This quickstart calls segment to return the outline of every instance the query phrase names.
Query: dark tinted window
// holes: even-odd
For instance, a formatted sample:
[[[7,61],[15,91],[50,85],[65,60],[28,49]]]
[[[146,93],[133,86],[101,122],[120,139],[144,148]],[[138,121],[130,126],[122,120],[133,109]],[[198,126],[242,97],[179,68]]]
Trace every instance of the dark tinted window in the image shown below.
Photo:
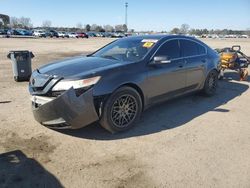
[[[149,41],[154,41],[152,42],[143,42],[147,39],[143,40],[140,38],[136,39],[132,38],[128,38],[125,40],[118,40],[108,45],[94,53],[92,56],[110,59],[115,59],[124,62],[128,61],[132,62],[141,60],[148,53],[158,40],[150,39],[146,40]]]
[[[206,50],[204,46],[197,44],[198,45],[199,53],[200,54],[206,54]]]
[[[201,45],[195,42],[187,40],[180,40],[181,52],[182,57],[192,56],[197,55],[205,54],[206,52],[205,48]]]
[[[170,60],[171,59],[178,58],[180,57],[180,53],[179,44],[178,40],[172,40],[167,42],[161,46],[161,48],[157,51],[156,56],[168,56]]]

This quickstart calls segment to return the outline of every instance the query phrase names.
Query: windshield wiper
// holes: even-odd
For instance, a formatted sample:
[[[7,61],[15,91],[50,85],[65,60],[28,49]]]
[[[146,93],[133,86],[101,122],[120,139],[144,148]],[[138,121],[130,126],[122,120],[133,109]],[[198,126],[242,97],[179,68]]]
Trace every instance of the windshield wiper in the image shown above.
[[[105,55],[100,57],[105,58],[116,60],[120,60],[110,55]]]

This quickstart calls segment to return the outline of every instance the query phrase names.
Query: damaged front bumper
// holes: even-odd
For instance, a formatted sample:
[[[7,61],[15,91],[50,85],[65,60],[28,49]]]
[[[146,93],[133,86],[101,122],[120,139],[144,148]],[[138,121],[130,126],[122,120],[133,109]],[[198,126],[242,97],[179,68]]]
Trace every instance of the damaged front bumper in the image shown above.
[[[32,101],[32,107],[34,116],[37,121],[47,127],[57,129],[64,129],[69,128],[76,129],[84,127],[98,120],[99,118],[96,111],[94,103],[93,93],[93,89],[90,89],[83,94],[81,96],[77,97],[73,88],[71,88],[63,93],[63,94],[56,98],[45,97],[33,96]]]

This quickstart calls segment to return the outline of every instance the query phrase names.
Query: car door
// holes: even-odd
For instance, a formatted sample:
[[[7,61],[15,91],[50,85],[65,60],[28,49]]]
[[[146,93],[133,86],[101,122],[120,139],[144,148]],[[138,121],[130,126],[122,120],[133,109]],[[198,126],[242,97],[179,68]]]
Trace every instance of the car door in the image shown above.
[[[186,75],[184,67],[184,63],[181,57],[180,51],[180,47],[178,39],[173,39],[175,40],[170,40],[166,42],[158,49],[153,57],[162,56],[167,56],[170,61],[172,61],[170,63],[162,64],[156,64],[152,63],[149,67],[148,76],[148,92],[147,92],[149,100],[152,102],[159,99],[169,98],[179,93],[186,85]]]
[[[180,42],[181,56],[183,59],[185,64],[185,68],[187,72],[186,79],[186,86],[188,90],[194,90],[200,87],[200,86],[203,82],[205,78],[205,69],[207,61],[206,48],[197,42],[192,40],[186,39],[180,39],[179,42]]]

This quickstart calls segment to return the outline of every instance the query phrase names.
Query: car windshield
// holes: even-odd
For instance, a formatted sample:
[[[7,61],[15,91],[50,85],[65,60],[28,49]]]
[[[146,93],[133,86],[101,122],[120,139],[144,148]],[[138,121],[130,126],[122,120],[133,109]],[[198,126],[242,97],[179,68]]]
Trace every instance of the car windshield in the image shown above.
[[[125,62],[126,61],[133,62],[138,61],[144,58],[144,57],[150,50],[155,44],[158,40],[152,39],[130,39],[126,38],[128,39],[118,40],[110,44],[93,54],[92,56],[97,57],[112,59],[121,61]]]

